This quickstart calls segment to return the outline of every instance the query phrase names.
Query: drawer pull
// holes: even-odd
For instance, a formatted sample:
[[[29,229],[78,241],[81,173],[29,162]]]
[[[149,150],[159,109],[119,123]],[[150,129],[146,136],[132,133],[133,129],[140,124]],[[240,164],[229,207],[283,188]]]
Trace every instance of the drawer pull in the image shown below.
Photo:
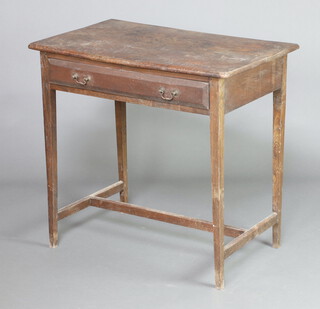
[[[179,94],[178,90],[175,90],[171,91],[171,92],[170,96],[166,97],[165,94],[166,91],[165,88],[161,87],[159,90],[160,95],[161,93],[161,98],[164,100],[168,101],[172,101],[174,98],[175,97]]]
[[[74,79],[76,83],[84,86],[87,85],[87,84],[90,80],[90,76],[87,76],[83,78],[83,81],[79,81],[79,77],[77,73],[75,73],[72,75],[73,81]]]

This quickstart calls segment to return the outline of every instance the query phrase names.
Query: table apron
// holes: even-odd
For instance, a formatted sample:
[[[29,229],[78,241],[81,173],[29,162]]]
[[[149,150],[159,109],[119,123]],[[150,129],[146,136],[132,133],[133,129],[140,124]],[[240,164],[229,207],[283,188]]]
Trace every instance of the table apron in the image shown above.
[[[209,110],[209,83],[207,82],[165,76],[142,72],[119,69],[96,64],[91,64],[73,61],[69,61],[52,58],[49,58],[49,83],[75,88],[134,98],[148,100],[160,103],[183,106],[200,109]]]

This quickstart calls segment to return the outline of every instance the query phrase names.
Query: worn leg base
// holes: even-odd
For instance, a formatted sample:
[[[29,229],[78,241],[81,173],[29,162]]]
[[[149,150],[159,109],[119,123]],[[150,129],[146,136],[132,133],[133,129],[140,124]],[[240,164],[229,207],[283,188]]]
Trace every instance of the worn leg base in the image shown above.
[[[56,221],[60,220],[73,214],[78,212],[83,209],[87,208],[90,204],[90,199],[93,197],[102,197],[106,198],[111,196],[117,193],[122,193],[125,189],[123,181],[119,181],[115,183],[94,193],[87,196],[64,207],[58,210],[57,217]],[[57,229],[52,233],[50,233],[50,237],[49,244],[50,248],[56,248],[58,245],[58,233]]]
[[[50,238],[49,244],[50,248],[56,248],[58,245],[58,233],[56,232],[52,234]]]
[[[273,240],[273,242],[272,247],[276,249],[280,248],[280,242],[279,240]],[[279,228],[275,226],[274,225],[274,229],[275,231],[279,230]],[[273,237],[273,239],[276,239],[274,238],[278,237],[279,233],[280,232],[277,232],[277,236],[276,237]]]

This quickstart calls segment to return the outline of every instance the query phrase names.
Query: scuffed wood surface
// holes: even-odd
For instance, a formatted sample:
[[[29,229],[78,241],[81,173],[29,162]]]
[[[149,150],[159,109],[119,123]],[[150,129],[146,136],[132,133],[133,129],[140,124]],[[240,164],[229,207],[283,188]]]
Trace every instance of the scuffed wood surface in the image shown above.
[[[115,116],[116,130],[117,150],[118,166],[118,170],[119,180],[123,182],[123,188],[120,192],[120,198],[121,202],[128,202],[128,177],[127,154],[127,145],[126,112],[126,102],[119,101],[115,101]]]
[[[123,181],[119,181],[115,183],[98,191],[78,200],[59,209],[58,214],[58,220],[62,220],[62,219],[78,212],[90,206],[90,198],[93,197],[101,197],[106,198],[111,196],[123,190],[124,185]]]
[[[97,24],[29,44],[29,48],[58,54],[67,55],[104,62],[126,65],[136,67],[207,76],[224,78],[284,55],[300,47],[296,44],[258,40],[227,36],[189,31],[116,20],[108,20]]]
[[[49,234],[50,247],[55,248],[58,244],[58,192],[57,157],[57,132],[56,109],[56,91],[50,88],[48,72],[49,68],[48,60],[45,54],[41,53],[40,57],[41,61],[42,86],[43,109],[45,144],[46,160],[47,182],[48,208]]]
[[[62,85],[70,86],[82,89],[87,89],[115,94],[122,94],[131,97],[135,97],[149,99],[163,103],[167,103],[167,101],[163,100],[159,91],[160,87],[166,89],[166,96],[172,91],[176,90],[179,94],[169,103],[188,106],[198,108],[208,109],[208,102],[209,90],[208,83],[204,82],[147,73],[128,70],[124,70],[102,66],[101,63],[90,64],[85,64],[75,58],[71,61],[60,60],[49,57],[50,68],[49,69],[51,83]],[[73,80],[72,76],[75,72],[81,81],[85,77],[91,78],[86,85],[80,85]]]
[[[276,224],[278,219],[277,214],[278,213],[274,213],[269,216],[258,223],[242,234],[236,238],[235,238],[225,246],[225,250],[224,255],[225,259],[238,250],[251,240],[265,231]]]
[[[211,160],[211,172],[212,194],[212,203],[213,223],[215,227],[214,234],[214,253],[215,275],[215,280],[216,288],[220,289],[224,289],[224,118],[225,96],[225,79],[213,79],[210,84],[210,138]]]
[[[153,209],[132,204],[121,202],[109,200],[102,198],[96,197],[90,198],[90,205],[96,207],[128,214],[155,220],[188,227],[201,230],[206,231],[212,232],[214,227],[211,222],[199,219],[192,218],[177,214]]]
[[[281,224],[282,202],[282,194],[283,174],[284,152],[285,119],[286,107],[286,88],[287,66],[287,57],[285,57],[283,62],[282,71],[281,88],[273,93],[273,189],[272,206],[272,210],[278,214],[278,222],[274,225],[273,230],[273,247],[278,248],[280,247],[281,233]]]
[[[263,63],[256,67],[250,70],[242,72],[231,77],[226,80],[225,114],[246,104],[278,89],[281,88],[282,74],[284,58],[283,57],[267,63]]]
[[[135,98],[122,95],[116,95],[108,93],[104,93],[100,91],[95,91],[84,89],[80,89],[67,86],[63,86],[54,84],[51,84],[51,88],[60,91],[68,92],[72,93],[85,95],[98,97],[116,101],[130,102],[130,103],[143,105],[151,107],[163,108],[171,110],[200,114],[207,115],[210,113],[207,109],[197,108],[181,105],[168,103],[164,103],[143,99],[139,98]]]

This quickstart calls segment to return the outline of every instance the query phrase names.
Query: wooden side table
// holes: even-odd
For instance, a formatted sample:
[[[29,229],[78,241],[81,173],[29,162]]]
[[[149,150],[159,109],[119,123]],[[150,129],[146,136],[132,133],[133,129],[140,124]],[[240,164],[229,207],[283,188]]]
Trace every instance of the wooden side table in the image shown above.
[[[224,260],[255,237],[269,228],[273,227],[273,246],[277,249],[280,245],[284,135],[285,119],[287,54],[299,48],[296,44],[265,41],[210,34],[154,26],[115,20],[108,20],[91,26],[32,43],[28,47],[41,52],[42,83],[46,154],[50,247],[56,247],[58,239],[58,221],[89,206],[93,206],[211,232],[214,237],[215,282],[217,288],[224,288]],[[126,138],[126,102],[206,115],[210,116],[210,129],[212,184],[212,203],[213,221],[202,220],[171,213],[146,208],[128,203],[127,153]],[[119,181],[60,209],[57,206],[56,90],[111,99],[115,101],[115,109]],[[224,115],[229,112],[273,91],[273,201],[271,214],[248,230],[224,224]],[[120,192],[120,201],[111,201],[106,198]],[[230,243],[224,245],[224,235],[235,237]]]

